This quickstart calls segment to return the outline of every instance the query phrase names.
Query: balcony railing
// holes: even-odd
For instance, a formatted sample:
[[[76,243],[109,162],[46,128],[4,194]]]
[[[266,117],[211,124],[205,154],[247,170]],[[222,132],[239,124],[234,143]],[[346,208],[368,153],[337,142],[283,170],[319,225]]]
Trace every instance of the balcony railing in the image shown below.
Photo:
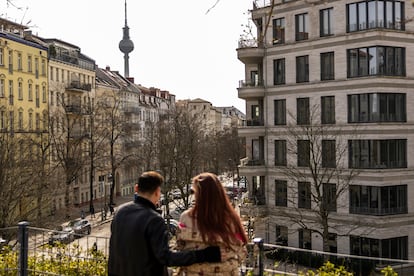
[[[264,126],[264,124],[263,120],[257,119],[250,119],[246,120],[246,125],[249,126]]]
[[[239,83],[239,88],[256,87],[262,87],[263,85],[263,81],[261,80],[240,80]]]
[[[238,43],[238,48],[251,48],[258,47],[258,44],[256,39],[240,39]]]
[[[81,112],[81,106],[79,105],[74,104],[72,105],[66,105],[65,110],[67,113],[71,113],[80,114]]]
[[[253,3],[253,9],[257,9],[266,7],[271,5],[272,1],[273,0],[255,0]]]
[[[90,92],[92,87],[91,84],[83,83],[78,82],[80,81],[72,81],[67,85],[67,89],[75,89],[82,90]]]

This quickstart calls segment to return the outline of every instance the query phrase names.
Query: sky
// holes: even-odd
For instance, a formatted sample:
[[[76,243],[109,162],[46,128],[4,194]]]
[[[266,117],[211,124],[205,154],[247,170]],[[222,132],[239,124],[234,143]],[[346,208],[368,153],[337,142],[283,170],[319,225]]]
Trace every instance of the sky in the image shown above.
[[[168,91],[176,96],[176,100],[201,98],[210,102],[215,106],[234,106],[245,113],[245,102],[237,97],[238,81],[244,79],[244,66],[237,58],[237,44],[249,17],[248,10],[252,8],[253,0],[127,0],[127,20],[130,31],[130,38],[134,44],[134,49],[129,55],[129,76],[135,78],[135,83]],[[124,74],[123,53],[117,48],[122,37],[125,23],[124,0],[0,0],[0,16],[9,20],[29,26],[34,34],[44,38],[56,38],[80,47],[82,53],[95,60],[100,69],[108,66],[113,70]]]

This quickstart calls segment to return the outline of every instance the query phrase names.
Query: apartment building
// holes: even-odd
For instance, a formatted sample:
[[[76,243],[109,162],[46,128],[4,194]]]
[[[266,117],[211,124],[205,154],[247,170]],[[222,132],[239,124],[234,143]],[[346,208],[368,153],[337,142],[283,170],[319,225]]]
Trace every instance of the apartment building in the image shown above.
[[[45,189],[46,185],[41,176],[45,174],[48,169],[49,164],[45,157],[45,144],[48,140],[48,98],[47,91],[48,87],[47,74],[47,48],[35,42],[25,39],[26,26],[0,18],[0,121],[2,173],[0,189],[4,197],[13,198],[20,198],[17,209],[4,216],[5,221],[11,213],[17,217],[35,217],[29,210],[41,206],[50,199]]]
[[[307,1],[278,1],[254,1],[250,16],[257,30],[257,38],[242,37],[237,50],[238,59],[245,65],[245,75],[238,89],[238,96],[246,102],[246,126],[239,128],[239,135],[246,139],[246,158],[240,166],[240,175],[247,177],[250,202],[242,207],[242,214],[255,219],[255,235],[265,238],[266,242],[287,245],[295,247],[366,256],[414,260],[414,158],[411,154],[414,149],[414,63],[411,58],[414,54],[414,10],[410,1],[360,0]]]

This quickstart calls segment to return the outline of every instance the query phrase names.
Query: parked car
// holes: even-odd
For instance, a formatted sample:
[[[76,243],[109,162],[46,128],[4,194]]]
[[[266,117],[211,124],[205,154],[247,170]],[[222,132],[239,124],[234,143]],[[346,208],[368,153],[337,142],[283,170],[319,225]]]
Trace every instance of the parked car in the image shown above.
[[[75,235],[75,236],[86,235],[84,234],[89,235],[91,232],[91,226],[90,222],[86,219],[76,219],[71,221],[67,224],[67,228],[68,228],[72,229]]]
[[[68,244],[75,240],[75,237],[74,232],[72,228],[65,227],[65,228],[57,230],[54,231],[50,233],[50,236],[48,241],[49,245],[53,245],[57,243]]]
[[[177,230],[179,226],[179,222],[177,220],[170,218],[169,221],[169,228],[170,238],[175,235],[176,235]],[[167,217],[165,220],[166,225],[168,226],[167,221],[168,223]]]

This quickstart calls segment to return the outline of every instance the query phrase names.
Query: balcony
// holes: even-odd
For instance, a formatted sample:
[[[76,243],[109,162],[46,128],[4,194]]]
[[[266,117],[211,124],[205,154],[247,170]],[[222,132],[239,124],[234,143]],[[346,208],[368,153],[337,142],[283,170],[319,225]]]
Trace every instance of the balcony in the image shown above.
[[[241,164],[240,165],[241,167],[252,166],[264,166],[265,164],[264,160],[262,159],[253,159],[245,158],[241,160]]]
[[[255,39],[241,39],[240,41],[239,39],[238,50],[237,48],[238,59],[245,64],[254,64],[261,63],[263,59],[265,54],[264,52],[264,48],[260,47],[258,47],[257,40]]]
[[[239,98],[244,99],[250,99],[254,98],[258,99],[264,97],[264,91],[263,81],[245,80],[240,80],[239,83],[238,94]]]
[[[91,84],[83,83],[82,83],[79,81],[73,81],[69,83],[66,88],[68,90],[82,92],[89,92],[93,89],[92,88]]]
[[[81,105],[79,104],[74,104],[70,105],[66,105],[65,108],[66,113],[79,114],[81,114]]]
[[[264,126],[264,121],[260,119],[248,119],[244,122],[246,122],[246,126]]]

